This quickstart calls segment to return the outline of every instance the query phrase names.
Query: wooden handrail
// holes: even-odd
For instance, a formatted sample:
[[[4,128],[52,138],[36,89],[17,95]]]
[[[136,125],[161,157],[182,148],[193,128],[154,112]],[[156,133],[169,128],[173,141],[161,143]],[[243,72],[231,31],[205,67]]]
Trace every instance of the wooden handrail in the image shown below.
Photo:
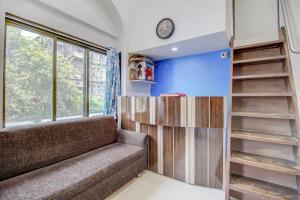
[[[286,2],[283,0],[278,0],[278,6],[281,5],[281,7],[283,15],[284,22],[286,26],[287,38],[289,48],[291,51],[292,52],[296,54],[300,54],[300,49],[298,49],[296,48],[293,40],[293,36],[291,32],[291,28],[290,17],[289,18]],[[278,9],[278,16],[280,16],[280,9]],[[277,20],[280,20],[280,17],[278,17],[279,19]],[[280,22],[279,23],[280,25]]]

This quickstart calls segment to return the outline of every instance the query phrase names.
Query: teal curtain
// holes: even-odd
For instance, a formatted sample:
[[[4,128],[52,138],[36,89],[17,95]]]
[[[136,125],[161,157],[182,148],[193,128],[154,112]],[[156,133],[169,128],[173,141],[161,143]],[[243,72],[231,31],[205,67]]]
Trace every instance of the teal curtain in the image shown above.
[[[107,115],[111,115],[116,116],[117,97],[121,95],[121,87],[120,83],[121,79],[120,68],[120,63],[118,51],[114,48],[110,48],[107,52],[107,59],[106,68],[107,66],[106,75],[106,90],[105,101],[104,114]]]

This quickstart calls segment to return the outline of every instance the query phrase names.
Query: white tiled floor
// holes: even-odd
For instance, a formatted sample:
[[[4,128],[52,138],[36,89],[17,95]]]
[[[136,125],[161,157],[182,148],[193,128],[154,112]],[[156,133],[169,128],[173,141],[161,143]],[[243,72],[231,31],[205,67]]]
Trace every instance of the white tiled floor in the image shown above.
[[[170,200],[168,199],[177,200],[224,200],[224,192],[220,190],[210,189],[191,185],[162,176],[148,171],[145,171],[140,178],[136,178],[127,184],[107,199],[105,200]]]

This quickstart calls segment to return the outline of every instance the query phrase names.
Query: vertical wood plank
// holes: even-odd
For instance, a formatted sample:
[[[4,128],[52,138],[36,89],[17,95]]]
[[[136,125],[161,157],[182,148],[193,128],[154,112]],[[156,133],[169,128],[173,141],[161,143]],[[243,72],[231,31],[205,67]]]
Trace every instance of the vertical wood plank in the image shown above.
[[[120,107],[121,111],[121,117],[120,115],[121,121],[128,119],[127,108],[128,110],[128,104],[127,106],[128,102],[128,97],[121,97],[120,102],[121,100],[121,109]]]
[[[190,183],[191,171],[190,172],[191,164],[191,156],[192,158],[190,151],[191,153],[191,150],[195,149],[193,144],[192,146],[191,144],[190,135],[190,129],[185,127],[185,145],[185,181],[186,183]],[[195,152],[194,150],[193,152]],[[194,161],[193,162],[194,164]]]
[[[138,122],[135,122],[135,132],[140,132],[140,125],[142,125]]]
[[[143,133],[148,134],[148,125],[146,124],[142,124],[144,123],[140,124],[140,132]]]
[[[120,129],[121,127],[121,123],[122,119],[121,115],[122,117],[122,98],[123,97],[119,96],[117,98],[117,128]]]
[[[172,109],[174,110],[173,113],[173,126],[178,127],[180,127],[181,123],[181,101],[180,99],[182,98],[178,97],[172,97],[173,99],[173,105]]]
[[[137,97],[139,96],[133,98],[135,98],[135,106],[134,104],[135,108],[135,112],[134,114],[136,123],[137,122],[141,122],[142,120],[141,105],[141,97]]]
[[[141,97],[142,103],[141,101],[142,105],[141,105],[142,107],[142,118],[141,123],[149,124],[150,120],[150,97],[148,97],[144,96],[146,97]]]
[[[163,97],[156,97],[155,102],[155,104],[156,108],[155,106],[156,125],[162,125],[163,117],[164,106],[163,103]]]
[[[126,119],[130,120],[134,118],[131,116],[132,114],[132,109],[133,111],[132,104],[132,97],[125,97],[125,108],[124,112],[125,112],[124,114],[126,115]],[[122,108],[124,107],[123,105]]]
[[[195,128],[187,128],[187,134],[188,140],[186,141],[188,146],[187,151],[188,149],[187,156],[188,158],[187,163],[188,161],[187,165],[188,169],[187,168],[188,175],[187,182],[194,185],[195,183]]]
[[[161,97],[162,99],[161,104],[162,108],[162,125],[165,126],[173,126],[174,124],[174,111],[175,113],[174,105],[174,101],[175,97]]]
[[[149,124],[154,125],[156,125],[156,113],[157,101],[157,97],[149,97],[150,101],[149,99],[149,105],[150,103],[149,107],[150,115]]]
[[[127,124],[128,123],[127,127],[128,125],[128,129],[127,130],[135,131],[136,129],[136,122],[134,121],[128,120]]]
[[[137,122],[144,123],[148,124],[150,121],[150,108],[149,97],[143,96],[139,96],[141,97],[135,97],[135,121]]]
[[[163,163],[164,165],[163,156],[164,152],[163,147],[163,126],[157,126],[157,134],[158,154],[157,153],[158,159],[156,160],[158,160],[157,164],[158,168],[158,173],[163,175]]]
[[[149,154],[148,161],[149,170],[154,172],[158,173],[158,137],[157,126],[149,125],[149,151],[148,156]]]
[[[129,115],[130,113],[130,120],[135,121],[135,102],[136,98],[134,97],[128,97],[129,99],[130,108],[129,113],[130,111]]]
[[[186,135],[185,128],[175,127],[174,128],[174,178],[176,179],[184,182],[185,180],[185,143]]]
[[[135,123],[136,122],[132,121],[132,97],[122,97],[121,100],[121,128],[127,130],[135,131]]]
[[[173,127],[163,127],[163,174],[166,176],[173,178]]]
[[[180,97],[180,127],[187,127],[187,97]]]
[[[208,187],[209,183],[208,182],[208,164],[209,160],[208,153],[208,129],[206,128],[195,128],[195,185],[204,186],[204,187]]]
[[[196,113],[195,104],[195,97],[187,97],[187,127],[195,127],[195,117]]]
[[[210,128],[225,128],[224,125],[224,97],[210,97]]]
[[[223,152],[223,133],[224,129],[216,128],[212,128],[210,129],[209,130],[209,187],[221,189],[223,188],[223,162],[224,157]]]
[[[136,123],[133,121],[126,119],[127,120],[122,120],[121,124],[121,128],[125,130],[135,131],[136,129]]]
[[[168,126],[174,126],[175,107],[175,101],[174,103],[175,97],[165,97],[165,108],[163,125]]]
[[[208,128],[209,126],[209,103],[209,97],[195,97],[195,127],[202,128]]]

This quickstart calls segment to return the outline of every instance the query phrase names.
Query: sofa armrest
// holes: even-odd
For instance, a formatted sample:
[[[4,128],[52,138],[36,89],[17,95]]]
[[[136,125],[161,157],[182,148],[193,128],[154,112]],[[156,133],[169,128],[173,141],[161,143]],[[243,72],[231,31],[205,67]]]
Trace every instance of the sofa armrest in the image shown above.
[[[148,135],[147,135],[143,133],[131,131],[120,129],[118,131],[118,142],[121,143],[134,145],[142,147],[145,147],[147,145],[148,141]]]

